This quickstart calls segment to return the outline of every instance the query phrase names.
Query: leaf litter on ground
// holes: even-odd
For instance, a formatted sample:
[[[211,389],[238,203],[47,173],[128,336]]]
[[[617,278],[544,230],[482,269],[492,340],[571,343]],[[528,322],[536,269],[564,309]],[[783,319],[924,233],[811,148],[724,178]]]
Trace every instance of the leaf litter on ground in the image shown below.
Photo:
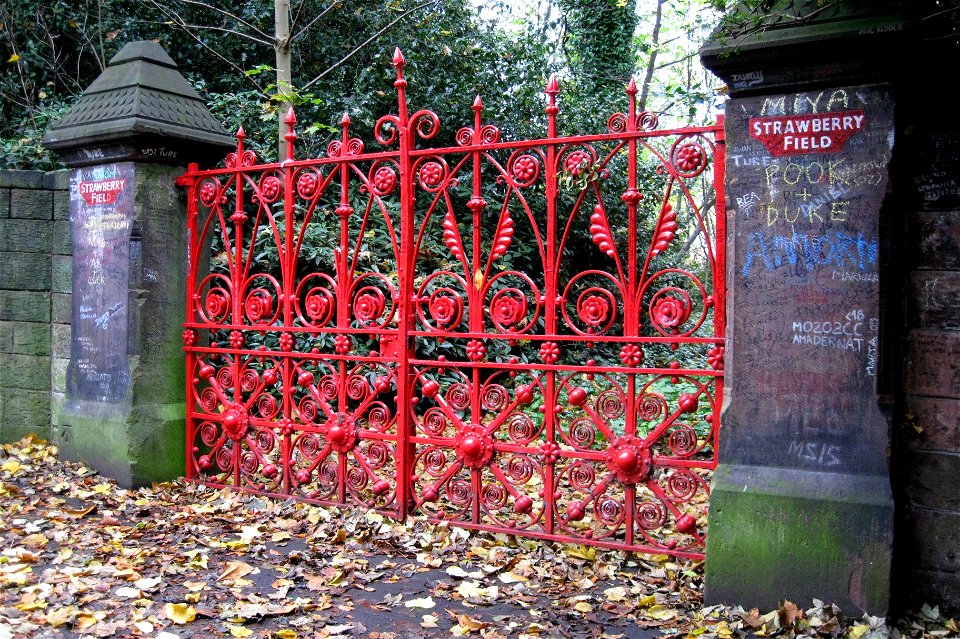
[[[359,509],[340,510],[178,480],[127,491],[81,464],[60,460],[57,447],[33,435],[0,447],[0,639],[33,639],[77,636],[170,639],[225,637],[293,639],[476,637],[480,639],[628,639],[632,637],[675,637],[711,639],[766,637],[836,639],[935,639],[958,636],[958,622],[927,605],[898,619],[847,616],[838,606],[814,599],[807,603],[783,601],[775,611],[703,605],[703,562],[477,532],[412,517],[403,522]]]

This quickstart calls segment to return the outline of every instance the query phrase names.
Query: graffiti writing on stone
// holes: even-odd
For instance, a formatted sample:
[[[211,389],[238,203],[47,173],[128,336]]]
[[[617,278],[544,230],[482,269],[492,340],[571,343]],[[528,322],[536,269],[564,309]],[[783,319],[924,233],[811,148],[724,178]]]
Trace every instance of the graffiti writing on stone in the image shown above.
[[[127,350],[128,284],[131,230],[133,217],[133,163],[115,163],[74,169],[70,181],[70,214],[74,255],[71,359],[67,375],[67,391],[72,400],[115,402],[125,398],[130,377]]]
[[[866,421],[876,414],[876,384],[879,323],[879,212],[886,189],[893,139],[892,103],[886,86],[862,86],[795,94],[732,99],[726,111],[729,152],[727,199],[734,221],[733,273],[736,279],[731,386],[733,420],[768,429],[773,439],[785,443],[776,450],[744,450],[743,457],[751,463],[770,462],[770,455],[780,458],[773,464],[836,471],[853,464],[864,446]]]

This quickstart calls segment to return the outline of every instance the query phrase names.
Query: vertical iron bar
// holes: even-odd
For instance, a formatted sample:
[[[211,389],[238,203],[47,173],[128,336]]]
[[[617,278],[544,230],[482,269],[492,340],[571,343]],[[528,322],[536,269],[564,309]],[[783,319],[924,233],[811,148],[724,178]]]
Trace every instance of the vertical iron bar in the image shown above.
[[[412,400],[414,379],[409,361],[415,354],[414,338],[410,334],[415,326],[412,310],[412,297],[415,293],[413,282],[415,263],[414,236],[416,220],[410,153],[413,145],[405,93],[406,82],[402,71],[405,61],[398,47],[392,61],[398,73],[394,85],[398,93],[398,119],[400,191],[401,201],[401,237],[399,254],[398,275],[400,294],[400,302],[398,328],[398,339],[401,343],[398,353],[397,431],[398,449],[396,490],[399,519],[404,519],[410,511],[413,446],[410,440],[414,433],[411,423],[413,416]]]

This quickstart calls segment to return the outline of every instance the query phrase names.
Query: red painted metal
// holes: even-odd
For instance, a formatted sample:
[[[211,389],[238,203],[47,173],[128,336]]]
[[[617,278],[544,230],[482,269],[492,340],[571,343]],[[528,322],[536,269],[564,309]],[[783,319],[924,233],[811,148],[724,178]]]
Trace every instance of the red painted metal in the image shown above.
[[[187,473],[190,480],[330,504],[353,504],[402,518],[411,512],[470,528],[689,557],[703,556],[709,473],[716,466],[724,348],[723,125],[658,131],[654,114],[636,112],[636,85],[628,85],[626,112],[613,114],[603,135],[558,137],[558,83],[552,78],[546,89],[547,138],[501,142],[499,129],[482,120],[483,103],[476,99],[472,126],[459,130],[454,148],[425,147],[439,129],[438,117],[427,109],[408,114],[402,54],[394,55],[399,111],[380,119],[373,133],[382,150],[368,152],[344,115],[341,136],[317,159],[295,160],[296,118],[289,113],[286,160],[260,165],[238,131],[236,148],[220,169],[200,171],[194,164],[180,180],[187,187],[190,260],[184,340],[187,368]],[[318,271],[309,255],[325,250],[333,267]],[[697,201],[716,201],[712,214]]]

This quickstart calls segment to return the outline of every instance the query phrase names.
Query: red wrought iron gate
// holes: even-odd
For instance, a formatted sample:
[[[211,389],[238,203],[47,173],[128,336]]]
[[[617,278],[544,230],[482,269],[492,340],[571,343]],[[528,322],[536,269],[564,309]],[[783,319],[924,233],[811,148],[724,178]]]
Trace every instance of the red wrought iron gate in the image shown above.
[[[476,98],[473,125],[459,130],[454,148],[425,147],[440,125],[432,111],[407,112],[402,55],[394,54],[399,111],[376,122],[376,152],[350,134],[350,120],[344,115],[341,138],[331,143],[324,158],[295,160],[295,116],[288,114],[287,159],[259,165],[240,132],[223,168],[201,171],[193,164],[179,182],[187,188],[190,258],[184,338],[187,372],[187,476],[195,481],[318,502],[378,509],[401,519],[412,512],[465,527],[647,552],[703,556],[709,475],[716,463],[724,349],[723,125],[659,131],[655,115],[636,112],[634,83],[627,88],[628,108],[609,117],[606,134],[558,138],[555,79],[547,85],[547,138],[501,142],[499,129],[482,121],[483,104]]]

